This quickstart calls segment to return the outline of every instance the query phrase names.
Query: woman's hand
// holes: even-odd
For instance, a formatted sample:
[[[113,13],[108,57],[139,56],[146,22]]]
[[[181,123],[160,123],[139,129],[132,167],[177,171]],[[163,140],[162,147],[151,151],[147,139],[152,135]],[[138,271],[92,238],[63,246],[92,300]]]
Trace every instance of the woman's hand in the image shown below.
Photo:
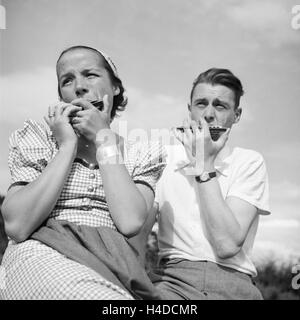
[[[74,105],[79,106],[81,110],[77,112],[75,117],[73,117],[72,122],[73,127],[79,134],[83,136],[88,140],[93,141],[95,144],[97,133],[101,130],[105,130],[110,129],[110,119],[111,121],[109,104],[107,94],[103,98],[104,107],[102,111],[101,111],[96,108],[88,101],[82,98],[73,100],[71,103]]]
[[[43,118],[49,126],[54,135],[59,147],[60,148],[67,145],[72,145],[77,147],[78,138],[76,134],[70,123],[70,116],[81,109],[80,107],[65,103],[60,103],[53,106],[48,107],[48,116]]]
[[[184,145],[186,152],[188,158],[190,162],[192,167],[191,174],[195,175],[199,175],[205,170],[214,170],[214,162],[217,156],[217,155],[224,146],[229,136],[230,128],[225,133],[221,135],[217,141],[213,141],[210,134],[209,127],[207,123],[204,118],[200,118],[198,125],[194,120],[191,121],[185,120],[183,124],[184,128],[185,128],[183,133],[179,132],[176,129],[173,131],[176,138]]]

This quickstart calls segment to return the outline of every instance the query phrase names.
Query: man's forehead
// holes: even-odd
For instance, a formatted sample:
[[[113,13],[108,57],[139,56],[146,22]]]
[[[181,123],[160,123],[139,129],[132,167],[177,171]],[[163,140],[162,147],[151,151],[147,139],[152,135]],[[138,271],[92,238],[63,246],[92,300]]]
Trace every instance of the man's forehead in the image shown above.
[[[207,83],[198,83],[195,88],[193,94],[193,100],[201,98],[217,98],[229,100],[234,100],[235,96],[234,91],[226,86],[219,84],[215,84],[215,85]]]

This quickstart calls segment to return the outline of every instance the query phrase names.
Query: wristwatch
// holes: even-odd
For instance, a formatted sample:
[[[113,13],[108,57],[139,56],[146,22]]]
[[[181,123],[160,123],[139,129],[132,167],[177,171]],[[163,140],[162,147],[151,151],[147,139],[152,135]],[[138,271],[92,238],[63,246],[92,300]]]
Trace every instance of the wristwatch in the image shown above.
[[[195,176],[195,180],[200,183],[206,182],[210,180],[215,177],[216,177],[216,172],[210,172],[204,171],[201,175]]]

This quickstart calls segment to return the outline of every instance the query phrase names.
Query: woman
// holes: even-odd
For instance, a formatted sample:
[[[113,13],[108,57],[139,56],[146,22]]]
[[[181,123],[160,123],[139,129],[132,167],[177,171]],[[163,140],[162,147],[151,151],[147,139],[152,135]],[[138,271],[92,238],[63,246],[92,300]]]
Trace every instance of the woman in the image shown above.
[[[118,256],[127,251],[124,258],[130,264],[135,258],[130,255],[134,252],[124,239],[137,234],[143,225],[153,204],[155,184],[165,165],[162,155],[162,149],[159,145],[131,144],[124,142],[109,127],[117,111],[124,111],[127,102],[122,83],[110,58],[93,48],[82,46],[74,46],[63,51],[58,60],[56,67],[58,82],[58,90],[61,102],[49,108],[45,126],[30,120],[25,122],[24,128],[15,132],[10,139],[9,165],[12,176],[12,182],[2,207],[6,231],[11,240],[3,258],[2,265],[6,271],[6,288],[0,292],[0,297],[7,299],[131,299],[132,295],[139,298],[144,296],[135,294],[134,286],[126,286],[128,270],[135,270],[144,277],[142,267],[137,263],[119,272],[123,261],[105,260],[109,256],[113,259],[122,259]],[[90,102],[102,100],[104,104],[98,109]],[[103,251],[111,249],[113,253]]]

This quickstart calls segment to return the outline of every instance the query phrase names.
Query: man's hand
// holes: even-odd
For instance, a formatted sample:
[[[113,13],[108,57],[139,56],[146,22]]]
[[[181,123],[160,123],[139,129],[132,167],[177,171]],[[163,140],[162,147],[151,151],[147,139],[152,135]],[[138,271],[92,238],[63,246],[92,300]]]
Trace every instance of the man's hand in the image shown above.
[[[199,175],[205,170],[209,171],[214,170],[214,162],[217,156],[217,155],[224,146],[229,136],[230,128],[225,133],[221,135],[217,141],[213,141],[210,134],[208,125],[204,118],[200,118],[199,124],[192,120],[191,121],[187,120],[184,121],[183,125],[185,129],[183,133],[179,132],[175,129],[174,132],[175,137],[184,145],[186,152],[188,158],[192,166],[189,169],[189,174],[194,175]]]
[[[72,145],[77,147],[78,139],[75,132],[70,123],[70,115],[78,111],[82,108],[70,104],[64,103],[59,103],[49,107],[48,110],[48,116],[44,117],[44,119],[50,128],[58,144],[59,148],[63,146]]]
[[[72,122],[73,127],[79,134],[83,136],[88,140],[93,141],[95,144],[97,133],[101,130],[106,129],[110,129],[110,119],[109,104],[107,95],[105,95],[103,99],[104,107],[102,111],[101,111],[96,108],[88,101],[82,98],[73,100],[71,103],[77,106],[82,110],[77,112],[75,117],[73,117]]]

